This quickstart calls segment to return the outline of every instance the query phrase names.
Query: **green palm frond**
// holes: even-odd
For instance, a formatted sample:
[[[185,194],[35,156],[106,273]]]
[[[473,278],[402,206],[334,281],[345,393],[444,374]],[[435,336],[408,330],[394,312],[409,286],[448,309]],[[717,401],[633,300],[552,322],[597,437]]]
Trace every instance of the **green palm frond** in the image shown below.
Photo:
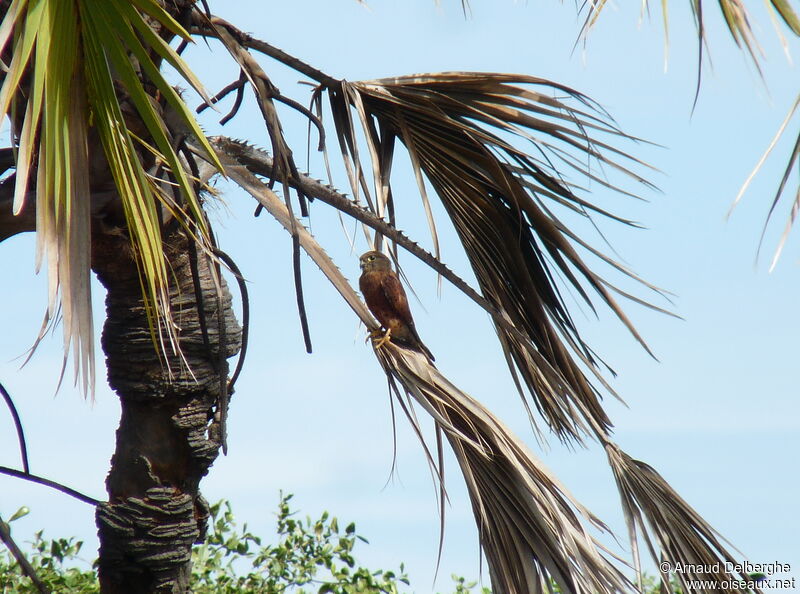
[[[580,441],[587,428],[581,417],[585,413],[605,427],[611,425],[583,368],[596,369],[600,362],[582,339],[563,300],[558,276],[594,310],[593,291],[624,323],[640,342],[644,343],[611,294],[617,290],[586,264],[577,250],[585,249],[637,280],[635,274],[579,239],[556,215],[557,206],[587,217],[594,213],[610,215],[605,209],[577,195],[577,189],[564,177],[568,173],[626,193],[599,173],[606,167],[649,187],[648,183],[629,167],[645,165],[599,138],[604,136],[631,139],[608,122],[608,118],[586,97],[569,88],[539,78],[517,75],[453,72],[349,83],[327,88],[333,116],[355,196],[361,190],[378,215],[391,211],[391,154],[396,140],[407,148],[417,178],[426,177],[447,210],[464,247],[484,297],[524,338],[496,322],[498,334],[515,378],[518,372],[533,397],[536,405],[558,437]],[[358,125],[364,131],[379,192],[374,199],[368,190],[354,129]],[[527,154],[510,141],[515,136],[531,142],[536,156]],[[550,96],[557,92],[577,107]]]
[[[31,174],[36,174],[37,271],[46,257],[48,266],[49,293],[47,319],[54,319],[58,306],[57,291],[61,291],[61,312],[63,317],[65,358],[73,347],[76,370],[80,369],[86,391],[94,382],[93,333],[90,300],[89,276],[91,252],[90,238],[87,127],[84,74],[77,59],[80,43],[77,15],[66,2],[14,2],[3,24],[2,47],[14,36],[13,57],[8,69],[0,96],[0,113],[7,114],[12,107],[17,110],[24,108],[24,118],[19,137],[14,213],[22,211]],[[25,98],[17,96],[29,63],[35,64],[30,75]]]
[[[207,232],[194,185],[174,147],[173,134],[164,120],[167,110],[177,115],[172,119],[198,138],[210,161],[219,165],[201,130],[178,95],[159,72],[154,59],[166,60],[204,97],[200,83],[171,48],[142,17],[142,11],[166,29],[188,40],[189,34],[153,0],[73,0],[13,0],[0,29],[0,47],[12,42],[12,56],[0,95],[0,113],[12,116],[19,145],[14,213],[22,211],[32,172],[36,172],[38,259],[47,258],[50,283],[49,317],[54,316],[60,291],[66,346],[73,344],[85,391],[93,387],[93,337],[89,288],[91,180],[87,145],[90,125],[97,131],[123,207],[142,281],[143,290],[154,335],[166,330],[166,338],[175,344],[168,306],[166,265],[161,244],[159,207],[174,215],[202,242]],[[158,90],[161,104],[145,91],[143,78]],[[126,117],[141,122],[139,138],[129,130]],[[180,196],[177,200],[169,186],[174,183]],[[145,144],[150,141],[155,148],[155,157]],[[142,161],[152,163],[147,172]]]
[[[778,13],[784,22],[794,34],[800,36],[800,18],[794,8],[790,4],[789,0],[770,0],[770,4]]]

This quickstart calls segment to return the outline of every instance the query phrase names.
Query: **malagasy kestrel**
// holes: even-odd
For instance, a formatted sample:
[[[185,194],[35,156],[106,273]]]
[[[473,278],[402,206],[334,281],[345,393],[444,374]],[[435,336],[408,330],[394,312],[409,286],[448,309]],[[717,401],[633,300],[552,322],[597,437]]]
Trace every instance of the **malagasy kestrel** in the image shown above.
[[[398,277],[392,268],[389,258],[379,251],[368,251],[360,257],[360,265],[362,272],[359,281],[359,286],[368,307],[386,331],[383,340],[388,340],[423,353],[433,362],[434,357],[421,340],[415,326],[410,310],[406,294]]]

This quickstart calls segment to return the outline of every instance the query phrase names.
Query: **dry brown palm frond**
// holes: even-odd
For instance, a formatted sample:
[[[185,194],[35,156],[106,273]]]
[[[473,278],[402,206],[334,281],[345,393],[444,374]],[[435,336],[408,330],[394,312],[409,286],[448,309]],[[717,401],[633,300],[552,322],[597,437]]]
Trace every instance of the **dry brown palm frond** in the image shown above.
[[[554,215],[546,199],[582,212],[600,210],[575,194],[575,185],[560,176],[550,157],[592,179],[598,177],[563,149],[570,147],[612,167],[606,153],[624,161],[627,156],[608,145],[592,140],[588,134],[620,134],[583,95],[531,77],[454,73],[359,83],[327,81],[342,151],[349,166],[354,191],[368,191],[357,150],[356,121],[365,131],[380,201],[390,195],[391,156],[396,139],[411,147],[413,167],[429,179],[456,223],[477,275],[511,365],[536,376],[523,378],[542,392],[536,401],[549,421],[560,420],[562,433],[576,438],[578,430],[595,435],[606,448],[616,477],[635,546],[641,533],[655,556],[686,564],[732,559],[719,542],[718,535],[650,467],[627,456],[609,439],[607,420],[580,363],[594,363],[592,353],[576,333],[553,279],[561,273],[588,302],[584,281],[625,320],[608,293],[612,289],[580,260],[571,242],[591,250]],[[453,448],[466,481],[495,591],[520,593],[552,591],[551,578],[566,592],[612,592],[633,590],[611,555],[586,529],[605,527],[578,503],[497,419],[416,353],[388,343],[375,351],[403,408],[418,434],[422,435],[410,401],[418,403],[435,419],[437,440],[444,434]],[[377,323],[334,263],[275,193],[252,173],[267,162],[262,155],[246,154],[220,138],[214,140],[230,178],[251,194],[298,240],[369,330],[377,328]],[[327,201],[397,242],[403,235],[366,217],[362,209],[341,196],[328,195]],[[522,135],[545,134],[547,141],[533,140],[542,158],[531,158],[508,143],[506,133]],[[584,110],[569,109],[562,102],[517,86],[523,84],[548,85],[584,104]],[[441,459],[425,448],[436,477],[441,478]],[[305,188],[313,185],[301,175],[288,182]],[[402,246],[421,258],[423,250],[409,241]],[[493,257],[503,269],[490,269]]]
[[[404,396],[409,395],[430,414],[453,448],[466,482],[481,537],[481,545],[486,555],[494,592],[522,594],[552,591],[551,578],[566,593],[610,593],[631,591],[633,587],[616,566],[617,559],[597,542],[586,526],[605,531],[605,526],[574,499],[560,483],[499,420],[475,400],[457,388],[423,357],[412,351],[388,343],[375,351],[402,405],[420,436],[419,426]],[[301,246],[317,264],[368,329],[377,329],[378,325],[352,287],[322,248],[298,220],[293,221],[285,204],[272,190],[245,167],[222,152],[220,156],[228,177],[248,192],[291,233],[296,233]],[[441,464],[425,446],[436,477],[441,480]]]
[[[726,571],[726,567],[742,567],[741,561],[736,559],[723,544],[724,538],[712,527],[648,464],[632,458],[610,441],[604,445],[617,483],[633,549],[635,562],[639,570],[638,539],[642,536],[654,561],[658,565],[665,591],[673,592],[669,574],[662,569],[680,564],[683,569],[674,573],[685,593],[696,589],[695,580],[714,580],[731,584],[727,591],[745,594],[760,591],[752,578],[743,572]]]
[[[511,341],[514,349],[522,353],[531,371],[536,374],[536,381],[550,388],[567,392],[570,388],[566,381],[541,354],[526,336],[515,327],[509,318],[431,254],[412,241],[402,232],[376,216],[373,212],[349,199],[332,188],[301,174],[298,178],[292,178],[288,181],[293,187],[301,186],[306,194],[330,205],[354,218],[399,245],[435,270],[489,314],[504,331],[501,340]],[[238,141],[223,137],[214,137],[211,144],[220,152],[233,157],[250,171],[267,178],[273,167],[273,160],[265,151]],[[567,408],[557,411],[567,421],[573,418],[573,409]],[[574,420],[585,431],[586,426],[579,417]],[[195,149],[199,157],[200,152]]]
[[[564,592],[608,592],[635,590],[614,564],[615,557],[604,549],[585,528],[606,528],[580,505],[506,427],[478,402],[461,391],[418,353],[387,343],[375,351],[400,402],[418,436],[423,435],[409,399],[419,404],[433,419],[453,449],[465,479],[495,592],[548,592],[552,578]],[[605,446],[620,493],[634,551],[635,565],[639,567],[637,541],[643,537],[654,560],[702,566],[737,562],[721,543],[722,538],[650,466],[631,458],[615,445],[601,426],[593,421],[591,429]],[[295,228],[300,244],[325,274],[368,329],[377,329],[377,323],[341,272],[298,220],[293,222],[284,202],[248,169],[221,151],[223,163],[229,177],[252,195],[290,232]],[[442,479],[441,459],[424,446],[436,480]],[[692,580],[689,572],[677,577]]]
[[[365,305],[335,264],[299,220],[295,219],[282,199],[281,200],[271,188],[257,177],[243,164],[224,152],[220,152],[219,156],[229,178],[254,198],[291,234],[297,236],[300,245],[318,266],[369,330],[376,330],[380,328]],[[202,162],[203,170],[208,171],[210,166],[207,162]]]
[[[241,69],[240,79],[247,80],[255,95],[269,135],[275,160],[272,178],[284,185],[287,203],[287,207],[291,210],[291,203],[289,202],[288,179],[291,175],[296,175],[297,171],[292,152],[283,134],[282,126],[273,99],[280,94],[263,70],[247,49],[236,37],[237,30],[222,19],[215,17],[208,19],[203,14],[195,12],[195,18],[203,22],[214,31],[216,36],[235,60]],[[307,216],[303,193],[297,192],[303,216]]]
[[[633,140],[616,128],[603,111],[584,95],[554,82],[523,75],[451,72],[325,86],[344,157],[351,163],[360,164],[355,124],[360,122],[377,176],[376,187],[389,187],[390,165],[380,159],[397,140],[407,147],[416,176],[426,177],[447,210],[466,252],[484,297],[527,339],[523,341],[494,320],[512,372],[521,378],[550,427],[562,439],[580,440],[588,433],[580,415],[585,412],[607,429],[611,424],[600,406],[598,394],[583,369],[595,371],[600,362],[579,334],[560,294],[564,287],[574,291],[594,310],[593,292],[612,309],[640,342],[644,343],[614,299],[608,284],[584,262],[577,250],[585,247],[554,215],[547,202],[565,204],[588,218],[590,210],[606,212],[577,195],[565,174],[591,179],[616,190],[620,189],[603,177],[603,169],[613,170],[649,188],[649,184],[629,167],[645,165],[602,139],[611,137]],[[366,188],[361,166],[354,166],[351,181],[354,193]],[[513,136],[531,142],[536,156],[531,156],[512,143]],[[637,279],[629,270],[605,257],[606,261]],[[553,92],[566,99],[552,98]]]
[[[633,586],[613,562],[620,562],[590,535],[586,525],[606,532],[606,526],[579,504],[533,454],[493,415],[477,401],[457,388],[427,360],[410,350],[388,343],[375,350],[397,398],[411,397],[428,412],[445,435],[453,450],[466,482],[480,536],[481,546],[488,562],[493,592],[502,594],[551,591],[553,581],[563,593],[589,592],[598,593],[632,591]]]

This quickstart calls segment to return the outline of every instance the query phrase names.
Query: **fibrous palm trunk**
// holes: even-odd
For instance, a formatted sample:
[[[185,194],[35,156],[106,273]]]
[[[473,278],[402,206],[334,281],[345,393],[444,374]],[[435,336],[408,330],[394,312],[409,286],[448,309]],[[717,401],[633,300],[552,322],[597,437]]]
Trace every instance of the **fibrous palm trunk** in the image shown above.
[[[107,358],[108,381],[121,400],[121,418],[107,482],[109,501],[98,506],[96,517],[100,542],[99,577],[103,593],[187,592],[191,568],[191,546],[204,538],[207,506],[199,491],[199,483],[219,453],[219,426],[213,415],[229,370],[226,360],[240,349],[241,330],[233,315],[230,296],[223,282],[220,300],[205,254],[195,252],[182,230],[177,226],[165,236],[166,254],[171,267],[170,302],[180,338],[180,356],[166,343],[161,354],[156,351],[148,325],[139,279],[128,241],[122,234],[97,234],[93,246],[93,267],[107,291],[107,317],[101,342]],[[195,274],[201,289],[195,289]]]

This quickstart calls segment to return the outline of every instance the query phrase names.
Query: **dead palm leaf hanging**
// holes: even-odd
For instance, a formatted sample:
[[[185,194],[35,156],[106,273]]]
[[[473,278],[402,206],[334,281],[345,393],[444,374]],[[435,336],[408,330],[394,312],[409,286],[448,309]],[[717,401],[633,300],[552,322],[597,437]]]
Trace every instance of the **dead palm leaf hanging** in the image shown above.
[[[464,476],[493,584],[496,592],[544,592],[553,578],[565,592],[599,592],[630,591],[634,587],[616,570],[615,561],[584,527],[604,527],[574,500],[511,433],[479,403],[459,390],[435,368],[413,352],[388,343],[375,351],[402,407],[420,438],[422,433],[412,407],[412,400],[424,408],[435,421],[438,435],[444,435],[452,447]],[[696,564],[727,561],[733,558],[721,544],[714,531],[652,468],[629,457],[613,443],[605,427],[583,409],[585,403],[577,399],[572,403],[607,450],[629,525],[634,556],[638,562],[637,542],[640,535],[645,538],[654,557]],[[328,256],[270,187],[255,177],[254,172],[269,177],[274,162],[262,151],[229,139],[217,138],[212,141],[223,155],[230,178],[254,196],[301,244],[370,331],[378,327],[361,300]],[[420,256],[419,248],[375,216],[324,185],[302,176],[289,180],[308,194],[345,211]],[[510,324],[504,328],[526,354],[536,354],[529,341]],[[438,456],[424,447],[436,478],[442,478],[441,441],[437,439]],[[532,368],[551,369],[543,356],[530,362]],[[564,381],[561,375],[552,372],[557,381]]]
[[[495,416],[477,401],[457,388],[423,356],[413,350],[401,348],[390,342],[375,351],[401,406],[421,440],[422,431],[413,412],[413,402],[424,408],[451,445],[466,482],[480,536],[481,547],[486,556],[494,592],[500,594],[550,592],[554,580],[565,594],[589,593],[606,594],[631,591],[632,585],[617,566],[619,559],[605,550],[588,529],[607,531],[606,526],[576,501],[556,478]],[[248,192],[290,233],[296,233],[302,247],[316,263],[368,329],[377,329],[378,325],[362,301],[324,250],[298,220],[294,220],[287,206],[268,186],[227,156],[223,156],[223,163],[231,179]],[[437,480],[443,481],[442,452],[435,458],[425,446]]]
[[[374,204],[364,176],[354,129],[357,123],[365,135],[380,193],[373,199],[378,215],[391,210],[390,159],[394,142],[399,141],[407,148],[417,179],[427,178],[446,209],[464,247],[484,297],[527,341],[496,322],[498,335],[515,379],[518,373],[550,427],[562,439],[580,440],[589,432],[581,415],[586,413],[607,429],[611,424],[584,369],[596,370],[600,361],[582,339],[566,307],[556,278],[561,277],[594,311],[593,290],[625,324],[640,342],[644,343],[611,294],[616,289],[586,265],[575,246],[587,247],[554,215],[554,203],[589,217],[591,212],[607,215],[607,210],[579,197],[562,173],[568,170],[612,189],[621,190],[602,176],[601,168],[614,169],[642,184],[648,183],[625,164],[643,164],[595,136],[614,136],[627,139],[588,98],[569,88],[530,76],[458,72],[422,75],[353,83],[342,81],[337,88],[326,86],[340,145],[348,165],[353,192],[366,194],[368,204]],[[510,141],[513,135],[531,142],[536,156],[529,155]],[[636,278],[629,270],[601,254],[605,261]],[[572,106],[546,93],[560,93],[578,106]]]
[[[349,106],[354,106],[373,156],[385,154],[384,146],[398,140],[408,148],[414,169],[425,174],[447,210],[468,255],[484,297],[523,337],[495,319],[497,331],[512,372],[518,371],[550,426],[562,439],[580,440],[582,432],[593,436],[606,447],[623,504],[638,570],[637,538],[644,535],[654,558],[698,564],[725,562],[734,558],[719,541],[717,533],[650,467],[629,457],[610,439],[610,424],[586,369],[602,382],[597,368],[600,361],[581,338],[567,310],[556,280],[559,276],[593,309],[593,291],[644,344],[610,293],[616,289],[585,264],[575,248],[581,246],[634,279],[641,280],[625,268],[590,247],[555,216],[553,203],[587,214],[591,211],[627,222],[579,196],[564,174],[569,171],[619,191],[572,154],[577,151],[644,184],[648,183],[618,161],[639,162],[595,137],[601,134],[629,138],[606,120],[587,98],[567,88],[533,77],[459,73],[449,73],[343,84],[329,95],[343,149],[355,163],[359,156],[348,146]],[[378,354],[389,377],[397,380],[404,391],[424,406],[449,437],[466,480],[496,591],[539,591],[546,588],[543,575],[557,580],[565,591],[606,591],[627,588],[617,582],[593,583],[562,581],[561,569],[541,564],[552,540],[522,519],[530,486],[506,492],[499,485],[522,485],[536,471],[515,475],[512,455],[482,458],[475,443],[496,455],[504,438],[502,428],[489,425],[478,431],[485,413],[469,409],[471,402],[455,389],[438,392],[435,370],[423,370],[385,351]],[[556,90],[582,105],[579,110],[518,84],[533,84]],[[533,508],[545,516],[565,511],[554,499],[533,497]],[[505,132],[531,140],[537,156],[527,155],[506,139]],[[377,186],[389,188],[388,167],[381,163],[372,169],[381,173]],[[574,560],[580,556],[562,549],[556,558]],[[483,530],[488,517],[495,541]],[[357,175],[353,177],[365,191],[368,185]],[[581,566],[597,578],[604,573]],[[392,199],[390,190],[376,197]],[[535,551],[520,543],[537,543]]]
[[[485,407],[455,386],[432,365],[416,353],[390,344],[376,350],[395,394],[407,411],[413,401],[401,402],[406,398],[412,399],[429,413],[450,444],[465,480],[472,505],[481,545],[488,564],[493,592],[504,594],[523,592],[548,592],[554,581],[563,593],[610,593],[631,591],[633,586],[615,564],[621,560],[612,555],[593,537],[588,528],[608,532],[607,527],[574,499],[555,476]],[[409,419],[420,436],[415,416],[408,414]],[[443,474],[440,461],[435,472],[441,481]]]
[[[641,565],[638,545],[640,538],[644,540],[653,562],[659,567],[664,591],[674,591],[672,576],[662,568],[683,565],[685,570],[675,572],[674,576],[685,593],[695,590],[699,581],[713,581],[730,584],[729,591],[745,594],[762,592],[756,587],[750,587],[754,582],[753,578],[743,571],[741,562],[724,546],[725,539],[682,498],[652,466],[631,457],[609,440],[605,440],[605,448],[615,479],[627,525],[637,572],[641,577]],[[737,567],[736,571],[726,571],[726,567]]]

